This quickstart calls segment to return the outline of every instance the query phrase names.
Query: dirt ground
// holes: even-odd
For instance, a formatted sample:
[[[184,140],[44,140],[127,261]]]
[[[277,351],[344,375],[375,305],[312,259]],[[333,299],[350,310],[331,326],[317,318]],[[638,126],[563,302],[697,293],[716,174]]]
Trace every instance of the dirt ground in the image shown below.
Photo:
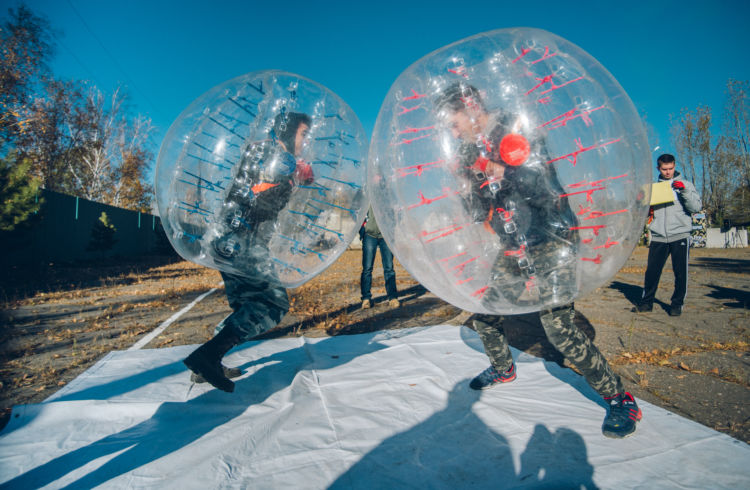
[[[96,264],[85,267],[49,264],[32,270],[15,268],[3,274],[0,295],[0,427],[4,426],[14,405],[41,402],[112,350],[127,349],[206,291],[218,288],[149,342],[145,348],[202,343],[210,337],[215,325],[230,312],[218,272],[186,262],[155,258],[135,263]],[[632,304],[639,298],[648,249],[638,247],[612,281],[576,301],[577,323],[592,337],[634,395],[750,444],[750,249],[693,249],[691,253],[688,296],[682,317],[667,316],[673,281],[670,264],[665,268],[653,313],[631,313]],[[348,250],[328,271],[290,293],[292,308],[281,324],[263,337],[347,335],[387,329],[440,324],[469,325],[470,315],[440,300],[420,286],[397,263],[397,279],[402,306],[394,309],[386,305],[382,272],[377,261],[373,280],[374,308],[360,310],[359,290],[360,250]],[[505,322],[506,334],[514,347],[568,366],[545,339],[536,315],[524,315]]]

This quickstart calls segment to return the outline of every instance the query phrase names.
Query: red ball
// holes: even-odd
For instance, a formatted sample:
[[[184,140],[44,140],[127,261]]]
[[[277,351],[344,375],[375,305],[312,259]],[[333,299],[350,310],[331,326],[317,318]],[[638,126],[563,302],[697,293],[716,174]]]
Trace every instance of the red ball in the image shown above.
[[[500,155],[503,161],[509,165],[514,166],[520,166],[526,161],[530,153],[530,146],[526,138],[519,134],[507,134],[501,141],[499,147]]]

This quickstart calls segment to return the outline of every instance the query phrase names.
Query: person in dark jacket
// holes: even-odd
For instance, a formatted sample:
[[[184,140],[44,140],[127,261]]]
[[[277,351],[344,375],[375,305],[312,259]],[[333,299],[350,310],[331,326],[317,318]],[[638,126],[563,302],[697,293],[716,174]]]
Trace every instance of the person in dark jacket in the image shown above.
[[[312,172],[307,164],[296,159],[300,154],[311,123],[310,117],[306,114],[290,112],[277,115],[268,140],[250,143],[244,150],[241,161],[237,164],[221,210],[218,214],[217,225],[221,231],[213,243],[215,258],[243,271],[243,275],[221,271],[227,297],[232,313],[224,319],[217,334],[187,357],[183,362],[193,373],[192,379],[196,382],[206,381],[218,389],[229,392],[234,391],[234,384],[229,378],[241,375],[241,370],[224,366],[220,361],[231,348],[274,327],[289,310],[288,293],[275,279],[267,247],[274,230],[276,217],[290,199],[295,181],[309,182],[312,178]]]
[[[528,139],[521,133],[521,125],[511,114],[487,112],[478,89],[464,82],[456,82],[445,89],[437,100],[438,111],[461,143],[457,173],[471,183],[463,197],[468,212],[478,221],[483,220],[498,236],[503,247],[493,267],[483,301],[489,310],[501,297],[513,305],[550,304],[538,314],[549,342],[580,370],[587,381],[605,400],[609,407],[602,428],[604,436],[617,438],[626,437],[635,431],[641,412],[631,394],[624,391],[620,377],[614,373],[602,354],[574,322],[575,253],[577,238],[573,229],[577,221],[569,206],[553,168],[538,159],[546,153],[543,141]],[[503,316],[482,314],[473,316],[473,324],[492,364],[469,383],[472,389],[486,389],[516,379],[516,370],[502,326]]]
[[[393,262],[393,255],[381,233],[376,221],[371,206],[368,210],[366,221],[360,229],[359,234],[362,244],[362,271],[360,279],[362,308],[366,309],[372,307],[372,297],[371,292],[372,274],[376,252],[379,248],[383,268],[386,291],[389,306],[396,307],[400,305],[396,283],[396,277]]]
[[[671,256],[672,264],[675,280],[675,286],[671,299],[670,316],[681,316],[687,290],[689,247],[692,228],[692,214],[700,212],[702,205],[700,196],[692,183],[684,179],[675,169],[675,157],[670,154],[663,154],[657,158],[658,182],[669,182],[674,194],[674,201],[653,206],[649,213],[652,218],[650,225],[651,239],[641,301],[633,309],[638,312],[652,312],[655,296],[662,271],[668,257]]]

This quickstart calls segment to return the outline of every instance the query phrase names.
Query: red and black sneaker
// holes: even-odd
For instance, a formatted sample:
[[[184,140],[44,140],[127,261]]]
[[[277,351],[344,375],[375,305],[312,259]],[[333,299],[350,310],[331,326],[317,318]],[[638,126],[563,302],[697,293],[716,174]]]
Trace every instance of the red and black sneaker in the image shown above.
[[[473,379],[470,383],[470,388],[477,390],[482,390],[490,388],[497,384],[510,382],[516,379],[515,366],[513,362],[508,370],[500,372],[492,366],[489,367]]]
[[[609,404],[609,410],[607,415],[604,420],[602,428],[603,435],[612,438],[623,438],[632,434],[636,428],[636,422],[642,419],[642,413],[631,394],[627,392],[623,392],[611,397],[605,397],[605,401]]]

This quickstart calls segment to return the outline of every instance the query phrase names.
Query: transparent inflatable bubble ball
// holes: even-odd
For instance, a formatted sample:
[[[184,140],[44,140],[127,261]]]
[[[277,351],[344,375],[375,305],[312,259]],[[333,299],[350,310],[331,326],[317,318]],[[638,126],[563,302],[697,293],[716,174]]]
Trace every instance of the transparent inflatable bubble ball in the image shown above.
[[[374,129],[369,152],[368,186],[378,224],[393,252],[410,274],[436,295],[462,309],[489,314],[521,314],[563,305],[607,282],[622,267],[638,241],[646,220],[650,195],[651,157],[640,117],[623,88],[597,60],[577,46],[549,32],[528,28],[511,28],[482,33],[438,49],[412,64],[396,79],[383,102]]]
[[[176,251],[185,259],[229,273],[292,287],[299,286],[325,269],[344,251],[357,232],[367,211],[366,182],[367,137],[357,117],[344,101],[322,85],[298,75],[280,71],[259,71],[246,74],[220,84],[199,97],[184,110],[170,128],[159,151],[155,175],[155,185],[158,208],[166,234]]]

